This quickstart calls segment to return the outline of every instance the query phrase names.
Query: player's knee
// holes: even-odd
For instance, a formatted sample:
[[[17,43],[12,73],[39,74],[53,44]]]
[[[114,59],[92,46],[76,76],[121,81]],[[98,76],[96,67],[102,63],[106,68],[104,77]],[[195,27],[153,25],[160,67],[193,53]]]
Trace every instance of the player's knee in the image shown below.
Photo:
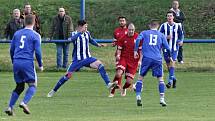
[[[98,70],[100,70],[100,69],[104,68],[104,66],[101,62],[99,65],[98,63]]]
[[[138,79],[139,80],[143,80],[144,79],[143,76],[139,76]]]
[[[23,92],[25,87],[25,83],[18,83],[16,86],[15,90],[13,91],[15,92],[19,95]]]
[[[68,79],[70,79],[72,76],[72,72],[69,72],[64,76]]]

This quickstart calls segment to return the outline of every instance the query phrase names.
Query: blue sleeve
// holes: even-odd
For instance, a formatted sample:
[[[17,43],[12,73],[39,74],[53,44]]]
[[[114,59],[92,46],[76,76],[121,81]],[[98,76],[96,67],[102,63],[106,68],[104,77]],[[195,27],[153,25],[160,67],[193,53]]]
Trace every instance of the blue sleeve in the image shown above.
[[[140,40],[141,42],[143,39],[143,34],[145,33],[141,32],[138,36],[136,40],[134,51],[138,51],[139,47]]]
[[[42,58],[41,45],[41,39],[40,35],[36,38],[35,42],[34,46],[35,44],[35,54],[39,67],[42,67],[43,66],[42,62]]]
[[[171,51],[168,44],[166,37],[162,34],[162,44],[164,48],[164,50],[165,48],[167,52],[169,57],[171,57]]]
[[[160,32],[163,33],[164,33],[164,24],[162,24],[159,29]]]
[[[178,25],[178,38],[177,42],[179,42],[183,41],[184,36],[182,28],[182,26]]]
[[[72,32],[71,35],[71,40],[73,43],[76,39],[77,41],[77,38],[83,33],[79,32],[75,34]]]
[[[13,63],[13,59],[15,47],[15,40],[14,42],[15,38],[16,37],[13,37],[10,48],[10,55],[12,63]]]
[[[93,45],[98,47],[98,43],[92,38],[89,32],[86,33],[89,35],[89,42]]]

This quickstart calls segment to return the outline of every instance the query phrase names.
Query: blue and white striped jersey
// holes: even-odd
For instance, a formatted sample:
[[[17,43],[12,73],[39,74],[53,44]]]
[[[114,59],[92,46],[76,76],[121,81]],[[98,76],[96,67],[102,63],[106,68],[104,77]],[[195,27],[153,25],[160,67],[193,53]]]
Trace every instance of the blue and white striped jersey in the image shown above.
[[[73,53],[72,55],[73,61],[81,60],[91,57],[90,51],[89,48],[89,43],[94,44],[92,45],[98,46],[98,43],[94,40],[92,38],[89,32],[88,31],[83,33],[75,31],[71,33],[71,39],[73,43]]]
[[[175,23],[173,25],[169,25],[168,22],[164,22],[166,23],[163,23],[160,27],[159,31],[165,35],[166,38],[169,34],[170,36],[171,34],[172,38],[170,41],[169,39],[167,40],[171,51],[177,51],[179,47],[178,44],[179,42],[183,41],[183,35],[184,37],[181,24],[173,22]]]

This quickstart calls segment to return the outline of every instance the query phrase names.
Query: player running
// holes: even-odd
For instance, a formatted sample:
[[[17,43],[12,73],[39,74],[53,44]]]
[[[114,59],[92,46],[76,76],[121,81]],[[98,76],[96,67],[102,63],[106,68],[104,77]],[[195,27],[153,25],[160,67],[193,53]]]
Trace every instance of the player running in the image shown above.
[[[26,15],[25,20],[25,28],[20,30],[16,32],[12,40],[10,50],[11,59],[13,64],[14,79],[16,83],[16,87],[13,91],[10,99],[8,107],[4,112],[10,116],[14,115],[14,106],[20,95],[23,92],[25,88],[25,83],[27,83],[29,87],[26,91],[24,98],[21,102],[19,106],[21,108],[22,108],[24,113],[29,114],[30,114],[30,111],[27,105],[35,93],[36,91],[37,81],[37,77],[34,65],[34,53],[35,53],[38,64],[41,71],[43,70],[42,62],[41,47],[41,37],[37,32],[33,30],[33,28],[35,21],[35,17],[32,15]]]
[[[166,85],[167,88],[170,88],[172,84],[173,89],[174,88],[176,88],[176,84],[175,69],[175,65],[177,58],[179,47],[180,46],[182,46],[183,42],[183,33],[182,29],[181,24],[177,23],[174,22],[174,13],[172,11],[168,11],[167,14],[167,22],[163,23],[160,27],[159,31],[164,34],[167,39],[169,46],[169,47],[171,51],[171,55],[173,60],[172,64],[170,61],[167,54],[166,50],[164,48],[164,58],[166,62],[169,72],[169,76],[168,83]]]
[[[139,48],[139,42],[142,41],[143,41],[142,48],[142,60],[139,72],[139,76],[137,81],[136,84],[136,92],[137,106],[142,106],[141,99],[142,82],[144,78],[149,70],[150,69],[152,69],[152,76],[157,77],[159,82],[158,85],[160,96],[160,103],[162,106],[166,106],[167,105],[164,99],[165,87],[165,85],[163,79],[163,74],[162,59],[161,50],[163,46],[167,51],[168,55],[171,61],[170,49],[167,42],[166,38],[161,32],[157,31],[159,24],[156,20],[152,20],[150,23],[149,28],[150,26],[150,30],[144,31],[140,33],[136,41],[134,52],[134,56],[137,58],[139,58],[138,50]]]
[[[138,67],[139,57],[138,58],[134,58],[134,48],[136,39],[138,35],[139,34],[135,32],[135,27],[133,23],[130,23],[128,26],[128,34],[124,35],[123,37],[118,40],[117,45],[118,46],[117,51],[116,59],[119,63],[117,65],[117,70],[113,81],[121,79],[124,72],[125,73],[126,81],[123,87],[122,88],[121,96],[126,96],[126,89],[129,88],[132,83],[133,80]],[[109,97],[114,97],[114,93],[115,92],[111,91]],[[115,88],[111,89],[114,90],[115,90]],[[140,52],[139,50],[138,52]]]
[[[52,97],[65,82],[69,80],[74,72],[82,67],[88,67],[93,68],[98,70],[106,85],[109,89],[110,89],[116,86],[118,82],[111,83],[109,78],[104,68],[104,66],[101,61],[91,56],[89,49],[89,43],[90,43],[95,46],[99,47],[103,47],[105,45],[97,43],[95,40],[93,40],[89,32],[87,29],[88,24],[87,23],[85,20],[79,20],[78,22],[78,26],[77,31],[73,32],[71,36],[71,40],[73,43],[74,47],[72,57],[73,55],[73,61],[71,65],[69,67],[65,75],[61,77],[53,89],[48,93],[47,97]]]

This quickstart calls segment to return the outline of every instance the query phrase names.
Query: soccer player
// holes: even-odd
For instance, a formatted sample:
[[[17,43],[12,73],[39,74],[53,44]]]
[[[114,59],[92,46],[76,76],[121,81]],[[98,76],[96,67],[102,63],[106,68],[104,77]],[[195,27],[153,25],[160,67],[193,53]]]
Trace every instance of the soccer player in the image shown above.
[[[160,27],[159,31],[164,34],[167,39],[171,52],[171,55],[173,60],[172,64],[167,56],[167,53],[165,49],[164,50],[164,58],[166,62],[169,72],[168,84],[167,82],[166,86],[168,88],[170,88],[172,86],[174,88],[176,88],[176,84],[175,69],[175,63],[177,59],[177,57],[179,46],[181,46],[183,43],[183,32],[180,24],[174,22],[174,13],[172,11],[168,11],[167,14],[167,22],[163,23]]]
[[[99,47],[103,47],[105,45],[97,43],[91,36],[89,32],[87,29],[88,24],[87,23],[85,20],[79,20],[78,23],[77,31],[73,32],[72,33],[71,38],[70,38],[73,43],[74,47],[72,57],[73,55],[73,61],[71,65],[69,67],[65,75],[61,77],[53,89],[48,93],[47,97],[52,97],[65,82],[69,80],[74,72],[84,66],[96,69],[98,70],[106,85],[109,89],[115,87],[117,84],[117,82],[113,83],[111,83],[109,78],[104,68],[104,66],[101,62],[101,61],[91,56],[89,48],[89,43],[90,43],[95,46]]]
[[[117,70],[114,79],[116,80],[120,80],[118,79],[122,78],[123,73],[125,73],[126,81],[123,87],[122,88],[121,96],[126,96],[126,89],[129,88],[132,83],[133,80],[138,66],[139,58],[134,58],[134,51],[135,41],[138,35],[139,34],[135,32],[135,27],[133,23],[130,23],[128,26],[128,34],[124,35],[123,37],[118,40],[117,44],[118,48],[117,49],[117,53],[116,60],[120,62],[117,65]],[[114,94],[111,90],[109,97],[113,97],[114,95]],[[115,88],[111,89],[114,90],[115,90]],[[138,52],[140,52],[139,50]]]
[[[41,71],[43,70],[42,62],[41,47],[41,37],[37,32],[33,30],[33,27],[35,23],[35,16],[30,14],[25,16],[25,28],[20,30],[16,32],[12,40],[10,50],[11,59],[13,64],[14,78],[14,79],[16,83],[16,87],[13,91],[10,99],[8,107],[4,112],[10,116],[14,114],[13,108],[21,93],[24,91],[25,87],[25,83],[27,83],[29,87],[26,91],[24,98],[21,102],[19,106],[21,108],[22,108],[24,113],[29,114],[30,114],[30,111],[27,105],[32,98],[36,91],[37,81],[37,77],[34,65],[34,53],[35,53],[38,64]]]
[[[136,92],[137,106],[142,106],[141,99],[142,82],[149,69],[152,69],[152,76],[153,76],[157,77],[159,82],[158,85],[160,96],[160,103],[162,106],[166,106],[167,105],[164,99],[165,88],[165,84],[163,80],[163,74],[162,59],[161,50],[163,46],[167,51],[169,57],[171,61],[170,49],[167,42],[166,38],[162,33],[157,30],[159,26],[159,24],[156,20],[152,20],[149,25],[150,29],[150,30],[145,31],[141,32],[137,38],[134,51],[134,57],[137,58],[139,57],[138,51],[139,47],[139,42],[142,41],[143,41],[142,48],[142,62],[140,67],[138,80],[136,83]]]
[[[127,24],[127,20],[125,16],[120,16],[119,15],[118,20],[120,26],[115,29],[114,32],[114,40],[112,44],[114,46],[116,46],[118,41],[119,41],[119,39],[126,35],[127,35],[128,31]],[[114,81],[118,81],[119,88],[121,88],[122,77],[118,78],[114,78]],[[117,66],[119,62],[119,60],[117,60],[117,49],[115,53],[116,63],[116,68],[117,70]],[[111,90],[111,93],[114,94],[115,92],[115,88]]]

